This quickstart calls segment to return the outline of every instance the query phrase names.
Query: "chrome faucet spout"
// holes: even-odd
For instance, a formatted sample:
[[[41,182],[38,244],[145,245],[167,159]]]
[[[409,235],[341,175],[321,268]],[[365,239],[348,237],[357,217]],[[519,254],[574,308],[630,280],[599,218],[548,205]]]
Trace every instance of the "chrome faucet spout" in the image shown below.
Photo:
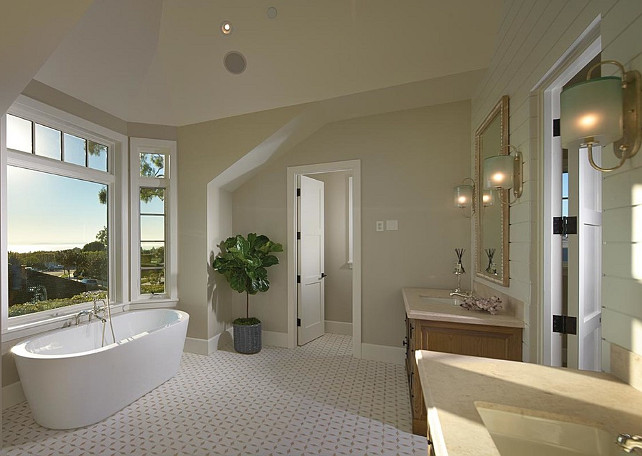
[[[615,442],[621,447],[622,447],[625,452],[630,453],[638,449],[642,450],[642,436],[638,435],[623,434],[619,434]]]
[[[88,316],[92,315],[90,314],[92,313],[86,310],[82,310],[75,315],[75,324],[78,325],[82,316],[86,315]]]
[[[472,292],[467,292],[459,290],[455,290],[453,292],[452,290],[449,294],[452,298],[453,296],[457,297],[468,298],[472,297]]]

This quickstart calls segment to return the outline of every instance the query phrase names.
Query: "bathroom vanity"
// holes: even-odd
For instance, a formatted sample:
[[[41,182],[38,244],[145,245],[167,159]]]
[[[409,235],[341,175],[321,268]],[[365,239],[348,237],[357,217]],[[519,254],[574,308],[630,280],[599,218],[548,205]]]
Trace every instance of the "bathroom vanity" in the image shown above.
[[[549,455],[626,455],[615,442],[619,433],[635,434],[642,432],[642,393],[610,374],[467,356],[421,350],[414,353],[428,410],[428,436],[430,443],[429,455],[494,456],[530,454]]]
[[[406,368],[410,391],[413,433],[420,435],[427,435],[427,413],[415,357],[416,350],[425,350],[508,360],[522,361],[522,341],[523,321],[506,312],[494,315],[484,312],[466,310],[460,306],[461,298],[449,297],[450,290],[417,288],[402,288],[406,316]]]

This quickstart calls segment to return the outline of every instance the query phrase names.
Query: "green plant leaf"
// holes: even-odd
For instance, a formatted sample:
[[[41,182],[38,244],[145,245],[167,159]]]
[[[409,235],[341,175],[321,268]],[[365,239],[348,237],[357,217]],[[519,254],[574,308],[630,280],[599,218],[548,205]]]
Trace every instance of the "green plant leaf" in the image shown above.
[[[279,263],[278,258],[270,253],[283,251],[281,244],[273,242],[266,236],[249,233],[246,238],[241,235],[231,236],[220,244],[221,253],[212,262],[213,269],[222,274],[228,281],[232,289],[240,293],[244,292],[251,295],[269,290],[270,283],[267,277],[268,273],[266,268]]]

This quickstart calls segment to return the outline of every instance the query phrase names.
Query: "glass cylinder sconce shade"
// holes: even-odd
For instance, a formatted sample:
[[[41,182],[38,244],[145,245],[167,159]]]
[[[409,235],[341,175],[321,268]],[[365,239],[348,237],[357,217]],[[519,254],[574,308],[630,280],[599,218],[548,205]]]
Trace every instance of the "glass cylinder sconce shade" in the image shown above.
[[[473,186],[469,185],[460,185],[455,188],[455,205],[460,208],[470,207],[472,203],[473,193]]]
[[[483,174],[484,188],[490,189],[494,188],[509,189],[513,187],[514,174],[515,170],[515,160],[513,156],[509,155],[500,155],[491,157],[485,159],[483,165]]]
[[[623,108],[622,101],[622,78],[612,76],[592,79],[575,84],[562,91],[560,96],[561,110],[560,120],[562,146],[566,148],[576,148],[596,143],[607,145],[621,138],[623,134],[622,123]]]
[[[491,189],[487,189],[483,191],[482,196],[482,205],[485,207],[492,206],[494,203],[493,191]]]

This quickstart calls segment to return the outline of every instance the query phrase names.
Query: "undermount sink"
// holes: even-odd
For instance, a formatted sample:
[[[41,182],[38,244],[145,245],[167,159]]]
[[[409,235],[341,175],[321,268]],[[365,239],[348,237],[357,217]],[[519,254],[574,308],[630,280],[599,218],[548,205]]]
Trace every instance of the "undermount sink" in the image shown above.
[[[503,456],[513,455],[528,456],[567,456],[571,455],[610,456],[623,455],[627,454],[615,442],[617,436],[602,429],[588,425],[573,422],[570,416],[566,422],[562,416],[560,420],[539,416],[544,413],[529,410],[515,409],[497,404],[475,402],[476,408],[492,438],[499,452]]]
[[[442,298],[425,295],[420,295],[420,298],[425,301],[429,301],[434,303],[445,304],[456,306],[459,306],[463,301],[459,298],[452,297],[446,298]]]

